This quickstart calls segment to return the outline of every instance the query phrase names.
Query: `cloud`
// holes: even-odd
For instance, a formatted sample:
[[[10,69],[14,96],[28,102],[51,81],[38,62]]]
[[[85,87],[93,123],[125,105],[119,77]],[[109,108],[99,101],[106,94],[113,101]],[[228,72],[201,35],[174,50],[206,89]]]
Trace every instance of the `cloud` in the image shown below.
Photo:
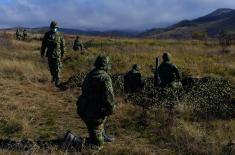
[[[235,8],[235,0],[229,0],[224,1],[218,0],[144,0],[72,0],[57,0],[53,1],[43,0],[0,0],[0,19],[1,23],[0,26],[9,27],[21,26],[32,27],[44,26],[49,25],[51,20],[57,20],[62,27],[89,29],[97,29],[101,30],[108,29],[146,29],[148,28],[165,26],[184,19],[190,19],[204,15],[218,8],[224,7],[227,8]]]

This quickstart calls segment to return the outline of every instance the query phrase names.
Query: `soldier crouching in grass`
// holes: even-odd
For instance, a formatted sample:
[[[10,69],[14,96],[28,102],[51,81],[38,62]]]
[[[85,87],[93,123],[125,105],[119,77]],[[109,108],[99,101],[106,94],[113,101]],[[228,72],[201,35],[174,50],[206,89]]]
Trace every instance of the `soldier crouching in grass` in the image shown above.
[[[134,64],[131,71],[128,72],[124,77],[124,91],[127,93],[133,93],[142,91],[144,88],[144,81],[141,75],[140,70],[141,69],[140,65],[136,64]]]
[[[42,42],[41,51],[41,57],[44,57],[46,51],[46,56],[48,59],[48,63],[52,77],[52,83],[55,83],[56,88],[57,87],[59,86],[60,76],[60,70],[62,65],[61,58],[63,58],[63,57],[65,50],[65,42],[63,37],[58,31],[58,26],[56,22],[54,21],[52,21],[50,25],[50,31],[47,32],[44,37]],[[47,52],[46,50],[47,48]]]
[[[98,56],[94,64],[95,68],[91,72],[87,74],[82,86],[82,94],[79,98],[77,102],[77,111],[80,116],[86,125],[89,133],[89,138],[84,141],[80,138],[73,136],[69,131],[65,137],[65,145],[68,146],[68,144],[79,144],[79,146],[83,145],[88,146],[92,149],[99,150],[101,149],[104,142],[110,142],[114,140],[114,138],[106,135],[104,129],[104,125],[107,119],[107,117],[111,115],[115,109],[114,96],[111,77],[107,73],[111,68],[110,59],[106,56]]]
[[[180,73],[176,66],[172,62],[171,64],[170,54],[168,53],[164,53],[162,57],[163,59],[163,61],[157,69],[157,70],[159,77],[158,79],[161,81],[155,83],[160,83],[160,86],[164,88],[169,86],[170,87],[177,88],[182,87],[182,85],[180,81]]]
[[[159,84],[162,89],[163,93],[162,98],[164,98],[166,101],[165,105],[168,112],[168,117],[169,115],[168,121],[169,123],[173,123],[174,117],[174,113],[175,105],[178,100],[178,97],[183,88],[182,85],[181,81],[180,83],[181,76],[179,71],[177,67],[171,61],[171,57],[169,53],[164,53],[162,57],[163,61],[160,65],[156,70],[157,75],[158,77],[154,79],[160,81],[155,81],[155,83]]]

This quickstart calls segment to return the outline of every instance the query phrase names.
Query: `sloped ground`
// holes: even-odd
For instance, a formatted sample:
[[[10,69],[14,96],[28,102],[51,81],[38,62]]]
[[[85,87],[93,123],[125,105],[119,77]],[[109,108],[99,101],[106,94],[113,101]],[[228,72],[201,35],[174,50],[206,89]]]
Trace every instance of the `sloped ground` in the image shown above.
[[[75,81],[69,77],[86,72],[92,68],[92,64],[100,49],[96,47],[90,49],[85,54],[73,53],[69,46],[66,58],[70,57],[64,64],[62,75],[67,89],[63,91],[54,88],[50,83],[50,76],[47,69],[46,60],[40,59],[39,52],[40,42],[36,41],[24,42],[15,41],[9,34],[4,34],[0,45],[0,88],[1,92],[0,99],[0,140],[1,154],[66,154],[60,147],[61,139],[67,130],[71,130],[75,135],[87,136],[87,131],[82,121],[76,114],[76,107],[75,102],[80,93],[80,87],[83,75],[77,77]],[[145,109],[138,105],[132,100],[126,100],[121,93],[122,86],[116,87],[120,84],[118,76],[114,76],[114,83],[117,96],[116,100],[118,104],[115,114],[111,117],[106,125],[107,131],[116,136],[117,140],[113,143],[105,145],[104,149],[98,154],[133,154],[138,155],[161,154],[219,154],[229,152],[235,146],[229,145],[229,140],[235,140],[235,123],[233,119],[215,118],[209,120],[204,118],[199,120],[192,119],[192,111],[184,106],[177,106],[173,116],[169,117],[167,109],[163,107]],[[139,41],[125,40],[118,40],[119,43],[112,46],[103,47],[111,56],[114,62],[112,74],[122,74],[132,65],[128,57],[135,62],[146,63],[143,67],[143,71],[146,76],[150,76],[151,70],[149,59],[158,53],[150,53],[160,48],[158,44],[153,44],[154,42],[145,41],[143,47],[139,45]],[[203,66],[195,70],[194,66],[199,66],[199,62],[187,67],[181,64],[185,64],[186,51],[182,56],[177,56],[177,62],[180,62],[181,66],[190,72],[195,71],[201,75],[211,73],[223,73],[222,67],[217,64],[218,69],[214,71],[213,64],[209,70]],[[161,48],[192,49],[192,44],[181,42],[182,46],[167,41],[160,44]],[[206,48],[200,44],[193,46],[194,50],[200,49],[197,58],[203,62],[200,50]],[[232,73],[229,67],[226,72],[226,76],[233,80]],[[231,55],[229,56],[223,56],[225,62],[229,62]],[[213,55],[211,61],[218,63],[216,58]],[[69,154],[75,154],[77,153],[70,149]],[[67,38],[68,45],[73,41]],[[94,38],[98,41],[105,38]],[[235,67],[230,64],[231,68]]]

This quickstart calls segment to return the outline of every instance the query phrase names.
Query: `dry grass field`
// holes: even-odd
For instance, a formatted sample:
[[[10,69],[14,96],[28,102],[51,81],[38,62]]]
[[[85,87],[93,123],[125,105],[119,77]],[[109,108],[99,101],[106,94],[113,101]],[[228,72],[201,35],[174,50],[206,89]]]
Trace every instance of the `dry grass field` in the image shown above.
[[[77,135],[83,136],[87,136],[87,132],[85,126],[76,113],[76,100],[80,93],[80,88],[69,89],[65,91],[61,91],[53,87],[50,82],[50,77],[47,65],[47,60],[40,57],[40,35],[34,34],[30,35],[32,38],[25,42],[15,40],[12,32],[0,32],[0,144],[0,154],[80,154],[73,151],[65,152],[55,145],[41,148],[35,145],[31,149],[22,150],[12,147],[7,148],[3,142],[26,140],[34,142],[39,141],[51,142],[63,137],[67,130],[70,130]],[[235,119],[215,119],[209,120],[203,119],[199,121],[188,119],[187,114],[187,108],[183,113],[180,105],[177,110],[178,114],[172,125],[166,125],[166,112],[162,109],[150,110],[143,114],[142,108],[132,103],[125,100],[123,96],[116,96],[117,108],[115,113],[108,121],[106,126],[108,132],[116,136],[117,140],[113,143],[109,144],[105,144],[104,149],[98,154],[117,155],[147,155],[164,154],[168,155],[175,154],[225,154],[229,152],[227,146],[230,139],[235,140]],[[187,41],[121,38],[93,37],[81,36],[83,41],[93,40],[94,46],[82,53],[72,51],[72,45],[74,36],[66,36],[67,49],[64,60],[62,72],[62,80],[65,81],[70,77],[78,73],[86,73],[92,69],[95,58],[101,53],[107,54],[111,57],[112,63],[112,69],[111,74],[122,74],[127,72],[134,63],[139,63],[142,67],[142,72],[145,77],[153,77],[153,70],[156,56],[161,56],[163,52],[167,51],[171,53],[173,61],[181,70],[185,74],[197,77],[211,76],[217,78],[223,78],[231,82],[234,87],[235,80],[235,45],[228,48],[230,52],[224,53],[216,41]]]

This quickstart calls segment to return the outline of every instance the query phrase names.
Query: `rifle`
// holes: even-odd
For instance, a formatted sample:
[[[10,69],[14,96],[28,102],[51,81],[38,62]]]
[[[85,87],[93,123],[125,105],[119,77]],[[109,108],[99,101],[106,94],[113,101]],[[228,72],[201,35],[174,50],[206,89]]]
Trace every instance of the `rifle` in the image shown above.
[[[158,73],[158,69],[160,65],[160,58],[158,57],[156,57],[156,63],[154,75],[154,84],[155,86],[159,86],[160,82],[160,78]]]

